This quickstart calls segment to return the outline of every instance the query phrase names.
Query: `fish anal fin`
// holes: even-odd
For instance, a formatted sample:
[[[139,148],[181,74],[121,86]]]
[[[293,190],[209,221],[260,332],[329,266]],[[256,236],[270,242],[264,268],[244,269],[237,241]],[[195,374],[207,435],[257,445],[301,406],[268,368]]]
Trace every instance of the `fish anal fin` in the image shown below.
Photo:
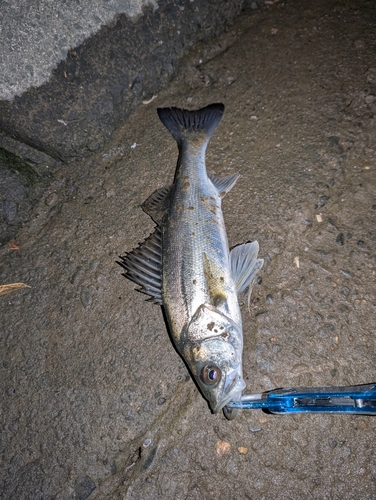
[[[236,183],[238,179],[241,176],[237,173],[233,174],[229,176],[221,177],[214,175],[216,174],[208,173],[208,176],[210,180],[217,190],[220,197],[221,196],[222,197],[229,192]]]
[[[206,252],[204,252],[204,272],[205,278],[207,285],[211,304],[217,307],[221,304],[227,300],[227,295],[225,287],[225,279],[223,270],[214,260],[210,258]]]
[[[254,241],[239,245],[233,248],[230,253],[230,264],[232,277],[234,281],[237,292],[239,294],[248,288],[248,307],[249,305],[253,282],[257,273],[263,265],[264,261],[263,259],[257,259],[259,248],[258,242]]]
[[[154,232],[135,249],[120,257],[121,260],[116,262],[125,269],[124,276],[140,286],[139,291],[150,296],[149,301],[162,305],[162,250],[161,229],[157,226]]]
[[[154,221],[158,224],[161,222],[167,210],[169,202],[172,186],[165,186],[154,191],[144,202],[141,206],[145,213],[151,216]]]

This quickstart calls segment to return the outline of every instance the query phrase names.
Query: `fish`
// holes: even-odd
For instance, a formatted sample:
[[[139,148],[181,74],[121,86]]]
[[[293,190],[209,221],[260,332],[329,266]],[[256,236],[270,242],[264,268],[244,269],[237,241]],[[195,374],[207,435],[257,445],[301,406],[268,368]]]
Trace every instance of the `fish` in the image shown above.
[[[205,161],[206,147],[224,112],[224,104],[215,103],[194,111],[174,107],[157,109],[158,116],[178,144],[178,160],[173,184],[158,189],[142,204],[142,208],[156,223],[155,231],[136,248],[122,256],[118,262],[125,269],[124,276],[138,285],[138,291],[150,295],[148,300],[162,306],[172,341],[213,413],[218,413],[230,401],[239,401],[245,386],[242,370],[243,337],[242,320],[238,296],[248,288],[248,305],[253,282],[263,263],[263,259],[257,259],[259,248],[257,240],[236,246],[230,251],[221,206],[223,197],[232,189],[239,177],[237,173],[222,177],[207,172]]]

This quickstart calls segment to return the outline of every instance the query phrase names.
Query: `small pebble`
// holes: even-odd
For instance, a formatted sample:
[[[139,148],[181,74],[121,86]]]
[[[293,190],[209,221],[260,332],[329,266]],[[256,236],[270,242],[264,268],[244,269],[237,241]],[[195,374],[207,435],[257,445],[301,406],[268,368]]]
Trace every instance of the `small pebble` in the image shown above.
[[[269,293],[266,297],[267,302],[272,303],[273,303],[274,300],[272,295],[270,294]]]
[[[262,431],[262,428],[261,427],[257,427],[253,428],[254,427],[249,427],[249,431],[255,433]]]
[[[347,277],[350,278],[352,277],[352,275],[349,271],[341,269],[340,271]]]
[[[223,441],[219,441],[216,445],[216,452],[218,456],[222,456],[226,454],[230,451],[231,447],[231,445],[229,442]]]
[[[241,446],[237,448],[240,454],[246,455],[247,454],[249,450],[248,447],[243,447]]]
[[[152,439],[148,438],[150,439],[146,439],[143,444],[143,448],[144,446],[145,448],[149,446],[150,446],[151,442],[152,444]]]
[[[333,439],[329,439],[329,446],[333,449],[337,446],[338,442],[337,441]]]
[[[46,205],[51,207],[51,206],[55,205],[58,199],[58,196],[56,192],[51,192],[45,199],[45,203]]]
[[[343,287],[341,290],[342,295],[346,298],[347,298],[350,293],[350,289],[346,287]]]
[[[329,199],[331,197],[324,195],[322,197],[321,195],[319,199],[322,207],[323,206],[324,206]]]
[[[328,218],[328,223],[329,223],[334,227],[337,229],[338,229],[334,221],[330,218]]]
[[[166,398],[162,397],[160,397],[157,402],[159,404],[157,405],[162,405],[166,402]]]
[[[363,240],[359,240],[357,243],[357,246],[360,248],[364,248],[365,246],[365,242]]]
[[[342,233],[338,234],[338,235],[336,239],[336,243],[341,246],[345,245],[344,244],[344,237],[343,233]]]

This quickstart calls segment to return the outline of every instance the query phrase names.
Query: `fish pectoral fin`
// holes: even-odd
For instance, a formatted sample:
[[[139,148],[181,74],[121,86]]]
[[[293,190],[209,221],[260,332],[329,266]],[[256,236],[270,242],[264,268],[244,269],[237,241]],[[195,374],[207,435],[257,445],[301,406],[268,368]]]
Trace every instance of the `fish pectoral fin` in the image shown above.
[[[158,225],[161,222],[168,208],[168,207],[172,186],[165,186],[154,191],[144,202],[141,206],[145,213],[152,217],[152,218]]]
[[[263,265],[264,261],[263,259],[257,259],[259,248],[258,242],[254,241],[239,245],[233,248],[230,253],[230,265],[232,277],[234,281],[237,292],[239,294],[248,288],[248,306],[249,306],[252,289],[253,281],[257,273]]]
[[[121,261],[116,262],[125,269],[124,276],[140,286],[139,291],[150,296],[149,301],[162,305],[162,246],[161,231],[160,227],[156,227],[155,231],[135,249],[124,256],[120,257]]]
[[[205,251],[203,255],[204,259],[204,273],[208,289],[211,304],[217,307],[227,299],[227,295],[225,287],[225,283],[224,272],[222,268],[215,260],[210,258]]]
[[[240,176],[238,173],[233,174],[229,176],[221,177],[214,175],[216,174],[208,173],[208,176],[210,180],[214,186],[217,190],[220,197],[224,197],[232,188],[235,184]]]

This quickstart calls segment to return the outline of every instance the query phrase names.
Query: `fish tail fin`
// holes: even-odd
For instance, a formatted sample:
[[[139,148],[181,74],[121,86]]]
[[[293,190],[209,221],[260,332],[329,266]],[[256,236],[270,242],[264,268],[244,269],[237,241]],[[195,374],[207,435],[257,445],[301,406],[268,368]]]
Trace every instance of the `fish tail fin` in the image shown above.
[[[220,121],[224,112],[224,105],[220,103],[214,103],[195,111],[190,111],[174,107],[168,108],[158,108],[157,111],[159,118],[178,143],[181,143],[186,135],[192,133],[204,133],[208,139],[210,138]]]

